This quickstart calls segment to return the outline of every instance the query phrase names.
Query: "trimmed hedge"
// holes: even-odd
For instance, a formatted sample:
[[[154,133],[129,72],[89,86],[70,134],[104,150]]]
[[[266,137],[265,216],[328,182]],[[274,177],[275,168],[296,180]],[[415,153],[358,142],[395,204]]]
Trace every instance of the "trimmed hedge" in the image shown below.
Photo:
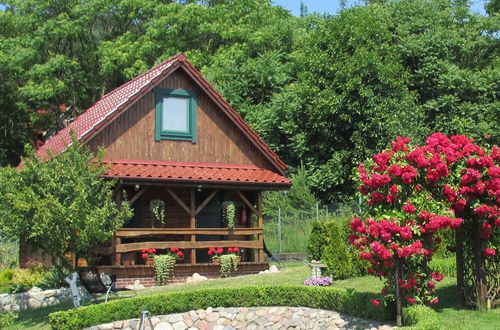
[[[426,330],[434,330],[443,329],[443,323],[441,318],[439,314],[431,308],[427,306],[421,305],[412,305],[414,306],[405,307],[403,310],[403,317],[404,325],[417,329]]]
[[[233,289],[210,289],[145,296],[113,301],[106,303],[81,307],[77,309],[56,312],[49,315],[49,321],[51,326],[56,329],[77,329],[120,320],[139,318],[141,310],[149,310],[152,315],[158,315],[175,313],[211,307],[240,307],[263,306],[298,306],[331,310],[355,316],[379,320],[395,319],[390,312],[382,307],[375,307],[370,302],[376,295],[371,293],[362,293],[347,289],[330,287],[286,286],[266,286],[262,287],[248,287]]]

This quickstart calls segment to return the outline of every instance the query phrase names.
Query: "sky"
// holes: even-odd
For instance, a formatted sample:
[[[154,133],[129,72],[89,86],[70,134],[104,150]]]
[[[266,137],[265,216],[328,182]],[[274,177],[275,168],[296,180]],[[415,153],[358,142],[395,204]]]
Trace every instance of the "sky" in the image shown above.
[[[338,12],[340,5],[340,0],[302,0],[302,1],[307,7],[309,13],[316,12],[322,14],[326,13],[329,14],[334,14]],[[300,13],[300,6],[301,0],[276,0],[272,0],[274,4],[279,5],[291,11],[293,15],[298,16]],[[484,7],[485,0],[473,0],[472,11],[478,13],[485,14]],[[360,0],[346,0],[346,7],[350,7],[357,4],[361,4],[363,2]]]
[[[338,12],[340,5],[340,0],[302,0],[302,1],[307,8],[309,13],[313,13],[316,12],[322,14],[326,13],[329,14],[334,14]],[[301,0],[276,0],[272,0],[273,3],[281,6],[289,10],[293,15],[298,16],[300,13],[300,6]],[[485,14],[484,6],[485,0],[472,0],[472,11],[481,14]],[[349,7],[363,2],[360,0],[346,0],[346,6]],[[6,7],[0,4],[0,10],[2,10]]]

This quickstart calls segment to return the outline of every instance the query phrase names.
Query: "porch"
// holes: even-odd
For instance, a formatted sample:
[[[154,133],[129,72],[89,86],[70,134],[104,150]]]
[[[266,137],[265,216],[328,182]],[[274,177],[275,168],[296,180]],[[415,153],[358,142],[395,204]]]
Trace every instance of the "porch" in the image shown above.
[[[219,274],[219,266],[211,263],[211,256],[207,253],[210,247],[232,248],[239,247],[241,259],[239,272],[257,272],[269,267],[264,261],[263,218],[263,191],[287,189],[290,185],[289,180],[270,171],[253,166],[233,165],[192,164],[160,162],[115,161],[104,177],[118,179],[114,195],[116,205],[120,207],[125,198],[134,211],[134,217],[117,231],[111,245],[98,249],[100,256],[99,268],[111,275],[133,277],[150,277],[154,275],[153,269],[141,257],[141,251],[147,249],[157,249],[156,254],[164,254],[171,248],[181,249],[185,257],[178,261],[174,269],[174,276],[191,275],[195,272],[206,274]],[[224,211],[227,204],[232,204],[232,215],[230,224]],[[161,206],[153,210],[153,204]]]

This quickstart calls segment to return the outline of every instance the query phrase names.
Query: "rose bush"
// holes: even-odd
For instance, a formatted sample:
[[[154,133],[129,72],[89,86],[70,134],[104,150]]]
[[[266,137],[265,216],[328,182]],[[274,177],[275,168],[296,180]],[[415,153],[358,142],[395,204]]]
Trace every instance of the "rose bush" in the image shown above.
[[[411,146],[409,138],[398,137],[392,144],[392,148],[384,151],[358,167],[359,192],[368,203],[369,207],[366,216],[362,219],[354,218],[349,225],[353,232],[350,236],[350,242],[358,249],[360,258],[367,260],[371,263],[369,273],[385,279],[385,285],[381,293],[389,300],[394,300],[396,266],[400,264],[402,272],[399,284],[403,296],[409,304],[423,303],[428,304],[438,303],[438,298],[434,295],[436,283],[443,278],[442,274],[432,271],[428,265],[440,241],[438,232],[447,228],[454,230],[464,223],[480,228],[478,235],[482,243],[483,258],[495,256],[498,252],[500,224],[500,212],[498,206],[500,199],[500,151],[497,145],[488,150],[473,143],[472,139],[462,136],[449,137],[440,133],[435,133],[428,137],[424,146]],[[381,303],[376,299],[375,305]]]

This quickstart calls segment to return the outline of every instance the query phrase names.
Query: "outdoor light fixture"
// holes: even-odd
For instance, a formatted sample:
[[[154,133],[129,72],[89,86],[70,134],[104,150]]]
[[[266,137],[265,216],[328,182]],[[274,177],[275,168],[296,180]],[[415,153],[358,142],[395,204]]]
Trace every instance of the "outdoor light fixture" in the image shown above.
[[[134,188],[136,189],[134,190],[138,190],[140,188],[139,184],[135,184]]]
[[[200,185],[198,185],[197,190],[199,192],[201,192],[202,188],[202,186]]]

